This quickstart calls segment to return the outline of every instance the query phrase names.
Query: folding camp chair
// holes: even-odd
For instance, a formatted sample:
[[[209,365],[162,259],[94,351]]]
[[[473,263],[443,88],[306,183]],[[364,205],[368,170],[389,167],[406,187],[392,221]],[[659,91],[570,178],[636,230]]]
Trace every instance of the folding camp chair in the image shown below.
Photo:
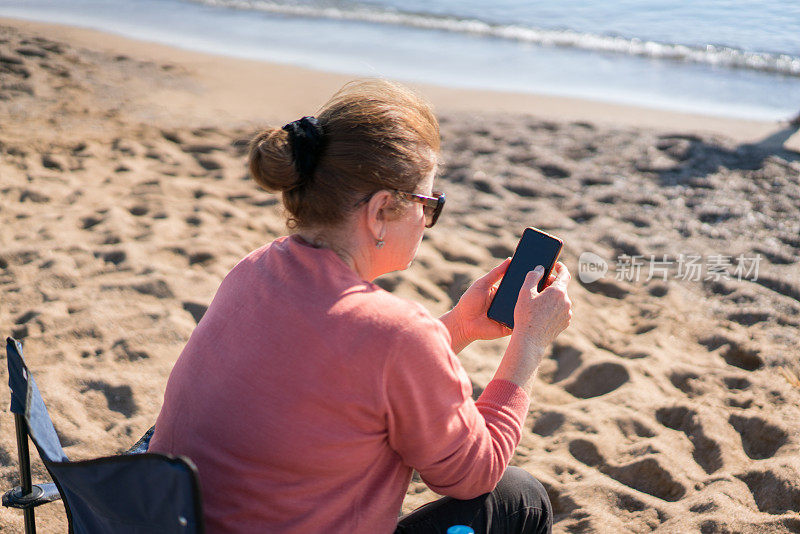
[[[204,531],[201,500],[196,468],[188,458],[147,452],[154,427],[127,452],[121,455],[71,462],[65,455],[37,386],[22,357],[22,345],[12,338],[8,338],[6,347],[11,395],[11,410],[15,416],[21,486],[3,494],[2,505],[24,509],[26,534],[35,534],[34,507],[62,498],[68,520],[70,533],[101,534],[200,533]],[[28,435],[35,445],[44,464],[54,483],[32,485],[28,447]]]

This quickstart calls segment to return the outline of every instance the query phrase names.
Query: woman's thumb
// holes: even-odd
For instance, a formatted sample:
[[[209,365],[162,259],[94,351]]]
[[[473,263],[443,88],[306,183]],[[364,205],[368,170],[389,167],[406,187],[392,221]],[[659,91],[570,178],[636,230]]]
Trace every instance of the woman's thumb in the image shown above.
[[[525,290],[533,292],[534,291],[538,293],[538,284],[542,277],[544,272],[544,266],[539,265],[533,270],[528,272],[522,287],[522,290]]]

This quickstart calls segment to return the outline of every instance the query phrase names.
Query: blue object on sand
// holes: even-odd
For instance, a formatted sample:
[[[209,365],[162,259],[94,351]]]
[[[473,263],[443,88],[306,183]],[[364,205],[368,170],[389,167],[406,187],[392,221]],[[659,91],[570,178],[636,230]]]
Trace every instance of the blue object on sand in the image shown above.
[[[150,429],[143,438],[124,454],[88,460],[70,462],[63,450],[35,381],[24,363],[21,343],[9,337],[6,346],[11,394],[11,407],[16,423],[21,485],[3,495],[2,506],[24,509],[26,534],[35,534],[34,507],[62,498],[67,516],[70,533],[81,534],[114,533],[119,534],[169,533],[183,534],[204,532],[201,500],[196,468],[187,457],[146,452],[154,429]],[[28,452],[28,435],[34,443],[45,466],[53,478],[53,484],[32,485]]]

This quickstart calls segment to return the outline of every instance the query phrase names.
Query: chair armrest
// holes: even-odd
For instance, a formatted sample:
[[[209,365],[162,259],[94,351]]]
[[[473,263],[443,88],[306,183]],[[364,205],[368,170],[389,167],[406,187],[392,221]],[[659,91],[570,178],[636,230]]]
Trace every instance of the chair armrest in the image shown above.
[[[59,491],[54,483],[43,484],[33,485],[30,494],[26,495],[22,495],[22,488],[18,486],[7,492],[2,497],[2,506],[23,509],[33,508],[46,503],[61,499]]]

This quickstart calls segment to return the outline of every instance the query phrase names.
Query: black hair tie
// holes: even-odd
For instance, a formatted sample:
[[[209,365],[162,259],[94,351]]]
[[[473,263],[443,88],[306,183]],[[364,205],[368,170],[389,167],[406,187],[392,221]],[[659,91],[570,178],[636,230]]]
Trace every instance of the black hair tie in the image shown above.
[[[301,179],[299,185],[305,184],[311,180],[322,150],[324,138],[324,133],[321,126],[316,118],[312,116],[307,116],[285,125],[282,129],[288,131],[289,142],[291,146],[294,165]]]

